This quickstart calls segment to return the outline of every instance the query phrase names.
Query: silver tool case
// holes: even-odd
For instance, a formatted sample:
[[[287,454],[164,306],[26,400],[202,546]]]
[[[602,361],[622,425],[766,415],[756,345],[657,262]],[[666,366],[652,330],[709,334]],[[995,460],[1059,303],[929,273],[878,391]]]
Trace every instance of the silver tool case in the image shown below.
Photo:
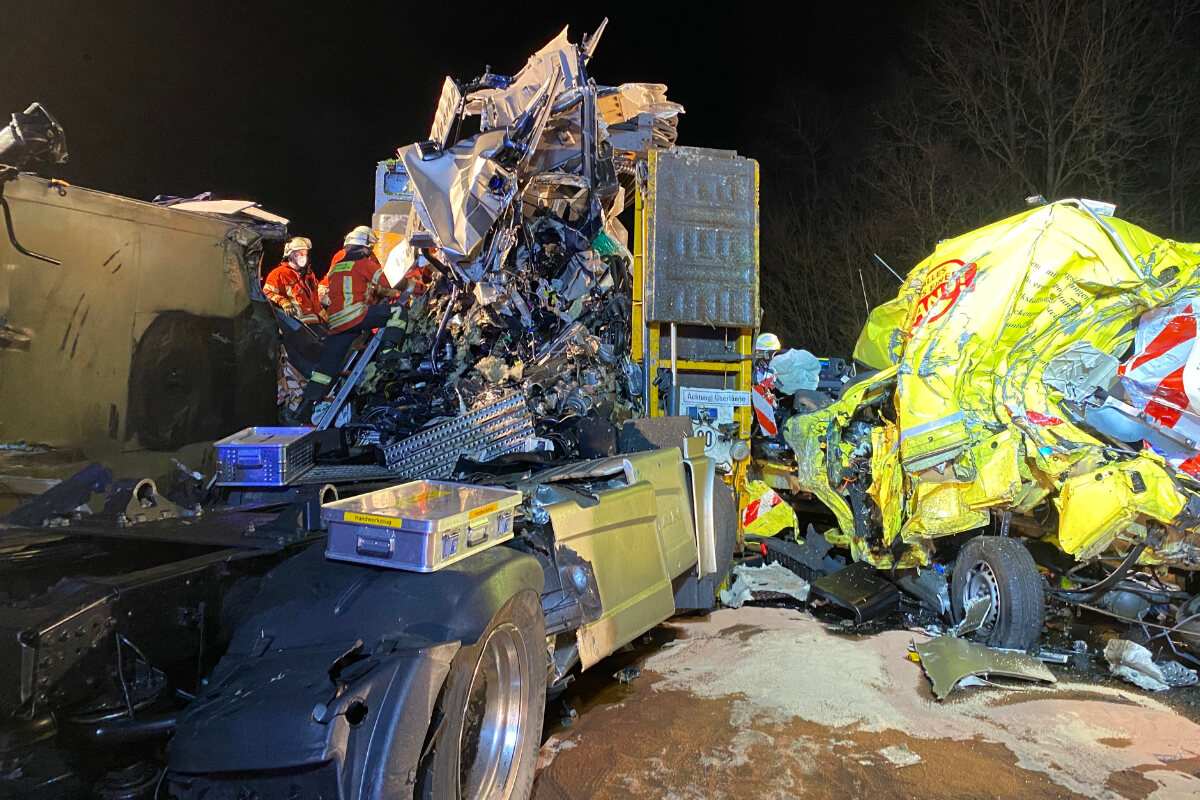
[[[284,486],[313,467],[315,452],[315,430],[309,427],[249,427],[215,443],[217,467],[217,486]]]
[[[512,538],[514,509],[522,502],[522,493],[512,490],[442,481],[418,480],[358,496],[323,504],[321,518],[329,523],[326,557],[332,559],[420,572],[431,572]]]

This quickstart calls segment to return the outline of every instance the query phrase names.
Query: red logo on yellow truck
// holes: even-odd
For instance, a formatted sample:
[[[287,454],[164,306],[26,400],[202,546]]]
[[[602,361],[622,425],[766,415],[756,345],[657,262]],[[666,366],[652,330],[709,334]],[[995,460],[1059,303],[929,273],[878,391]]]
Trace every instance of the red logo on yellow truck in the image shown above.
[[[931,322],[946,314],[962,294],[971,288],[977,275],[977,266],[975,262],[966,263],[957,259],[952,259],[939,264],[928,272],[927,284],[930,288],[919,298],[913,308],[914,314],[909,329],[914,330],[927,322]]]

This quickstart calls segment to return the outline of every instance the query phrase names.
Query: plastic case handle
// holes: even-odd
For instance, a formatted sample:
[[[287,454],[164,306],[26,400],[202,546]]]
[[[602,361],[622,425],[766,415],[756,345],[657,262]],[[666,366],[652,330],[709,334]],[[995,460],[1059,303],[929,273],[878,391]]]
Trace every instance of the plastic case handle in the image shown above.
[[[393,553],[393,541],[390,539],[380,539],[359,535],[356,548],[358,555],[378,557],[391,557]]]
[[[237,454],[237,466],[243,468],[258,468],[263,466],[262,454],[257,451],[244,451]]]

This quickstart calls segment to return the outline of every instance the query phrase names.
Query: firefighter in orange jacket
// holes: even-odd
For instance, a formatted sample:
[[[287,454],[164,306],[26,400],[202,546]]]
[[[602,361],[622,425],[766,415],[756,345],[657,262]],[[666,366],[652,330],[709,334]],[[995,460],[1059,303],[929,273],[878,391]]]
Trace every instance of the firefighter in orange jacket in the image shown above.
[[[290,316],[305,324],[315,324],[321,322],[323,318],[317,282],[309,265],[311,241],[304,237],[295,237],[284,246],[283,261],[267,275],[262,288],[269,300]]]
[[[321,284],[329,330],[322,356],[305,387],[303,399],[295,414],[301,422],[308,423],[314,406],[329,390],[335,375],[340,371],[346,355],[355,338],[363,331],[383,327],[385,331],[382,345],[395,347],[401,343],[407,330],[407,312],[403,305],[380,302],[398,295],[387,283],[381,266],[371,249],[376,240],[373,231],[365,226],[358,226],[345,237],[342,258],[332,265]]]

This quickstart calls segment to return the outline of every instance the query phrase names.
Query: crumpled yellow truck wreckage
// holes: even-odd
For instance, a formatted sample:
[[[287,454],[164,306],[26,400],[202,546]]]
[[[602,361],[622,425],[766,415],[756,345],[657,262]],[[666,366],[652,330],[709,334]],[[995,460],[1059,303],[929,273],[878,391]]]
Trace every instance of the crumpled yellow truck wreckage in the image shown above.
[[[825,538],[882,569],[926,566],[948,555],[938,547],[961,544],[963,533],[988,529],[1046,540],[1081,563],[1102,556],[1190,571],[1200,565],[1200,484],[1193,461],[1197,453],[1187,389],[1193,382],[1192,348],[1197,330],[1190,300],[1200,298],[1200,246],[1164,240],[1114,216],[1106,204],[1070,200],[1044,205],[943,243],[911,271],[897,298],[873,310],[857,343],[855,358],[877,371],[846,389],[834,405],[789,419],[783,434],[797,456],[799,485],[829,507],[838,522]],[[1138,377],[1160,356],[1157,376]]]

